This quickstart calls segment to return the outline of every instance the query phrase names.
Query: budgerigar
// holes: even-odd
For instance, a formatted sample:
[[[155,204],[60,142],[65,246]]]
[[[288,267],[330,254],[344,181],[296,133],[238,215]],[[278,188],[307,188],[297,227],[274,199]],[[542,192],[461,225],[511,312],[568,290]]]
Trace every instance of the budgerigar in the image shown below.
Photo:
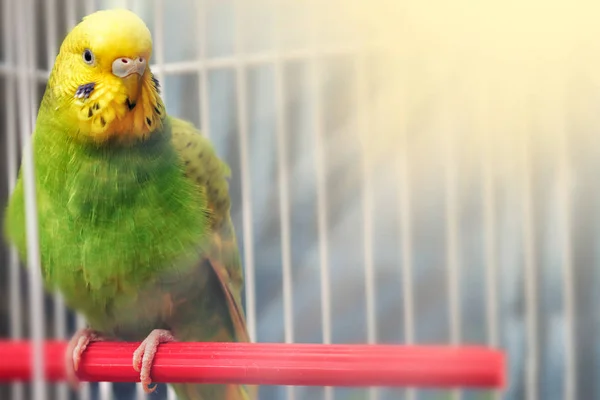
[[[60,290],[67,305],[84,315],[89,325],[72,337],[67,355],[67,366],[73,381],[81,356],[89,342],[100,340],[142,341],[132,360],[146,391],[151,391],[151,367],[158,345],[172,341],[249,341],[241,300],[243,274],[229,210],[228,166],[217,157],[209,141],[189,123],[167,115],[160,93],[160,85],[149,68],[152,52],[151,32],[139,17],[127,10],[103,10],[85,17],[64,39],[54,65],[40,106],[32,142],[35,170],[42,273],[47,290]],[[256,387],[237,385],[175,384],[175,389],[180,399],[253,399],[256,393]],[[7,208],[5,233],[24,259],[27,254],[23,182],[20,176]]]

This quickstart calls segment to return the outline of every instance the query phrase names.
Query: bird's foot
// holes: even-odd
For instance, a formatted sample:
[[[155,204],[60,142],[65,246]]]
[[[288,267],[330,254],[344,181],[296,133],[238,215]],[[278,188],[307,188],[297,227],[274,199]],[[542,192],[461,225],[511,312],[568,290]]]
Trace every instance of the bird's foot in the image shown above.
[[[90,343],[104,340],[104,338],[98,333],[88,328],[85,328],[78,330],[69,342],[65,355],[67,379],[71,387],[76,390],[79,385],[79,379],[77,378],[76,371],[78,370],[82,354]]]
[[[167,343],[176,341],[171,332],[167,330],[155,329],[150,333],[133,354],[133,366],[136,371],[140,373],[140,380],[146,393],[151,393],[156,389],[156,385],[149,387],[152,382],[150,374],[154,358],[158,348],[161,343]]]

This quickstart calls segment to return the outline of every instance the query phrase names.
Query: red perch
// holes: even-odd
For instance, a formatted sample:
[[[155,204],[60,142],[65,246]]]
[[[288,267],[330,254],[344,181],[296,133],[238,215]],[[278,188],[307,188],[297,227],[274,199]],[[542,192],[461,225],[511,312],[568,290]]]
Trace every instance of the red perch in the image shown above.
[[[169,343],[160,345],[154,361],[152,376],[154,382],[234,383],[268,385],[345,386],[382,386],[448,388],[478,388],[499,389],[505,386],[505,357],[501,351],[484,347],[468,346],[461,347],[435,346],[278,344],[271,343]],[[98,342],[90,344],[84,353],[78,374],[81,381],[139,382],[139,374],[132,368],[132,355],[139,343]],[[0,341],[0,382],[25,381],[30,380],[32,371],[31,343],[26,341]],[[45,374],[48,381],[61,381],[65,379],[64,354],[67,342],[49,341],[45,343]]]

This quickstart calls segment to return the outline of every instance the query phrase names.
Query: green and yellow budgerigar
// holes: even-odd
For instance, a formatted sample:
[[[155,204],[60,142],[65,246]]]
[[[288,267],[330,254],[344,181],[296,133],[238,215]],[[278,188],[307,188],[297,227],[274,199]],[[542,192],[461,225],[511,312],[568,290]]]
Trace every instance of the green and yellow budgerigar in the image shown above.
[[[100,340],[142,341],[132,361],[146,390],[150,391],[152,361],[158,346],[168,341],[249,341],[241,301],[243,274],[229,210],[228,166],[217,157],[210,143],[190,123],[168,116],[160,96],[160,85],[148,67],[152,52],[151,32],[139,17],[127,10],[104,10],[87,16],[66,36],[52,70],[39,111],[32,142],[35,166],[42,274],[47,289],[60,291],[69,307],[82,313],[90,326],[72,337],[67,356],[67,365],[73,379],[82,353],[90,342]],[[180,399],[253,399],[257,388],[238,385],[175,384],[175,389]],[[24,259],[27,253],[23,184],[20,176],[7,208],[5,232]]]

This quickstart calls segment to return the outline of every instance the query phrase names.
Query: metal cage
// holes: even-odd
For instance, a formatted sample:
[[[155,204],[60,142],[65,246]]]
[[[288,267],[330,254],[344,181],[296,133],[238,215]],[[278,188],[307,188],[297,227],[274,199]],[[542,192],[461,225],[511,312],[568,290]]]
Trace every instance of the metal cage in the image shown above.
[[[89,0],[2,0],[0,10],[0,119],[2,146],[0,169],[0,207],[14,186],[19,163],[31,163],[27,150],[20,151],[30,135],[45,82],[64,34],[84,15],[101,8],[128,7],[147,21],[154,37],[153,70],[161,81],[168,112],[194,122],[213,142],[219,155],[232,166],[232,211],[246,271],[245,303],[251,338],[257,342],[475,344],[503,347],[509,358],[508,388],[501,392],[371,388],[261,387],[261,399],[445,399],[590,399],[600,397],[595,378],[600,370],[596,294],[600,285],[596,239],[599,225],[598,188],[594,178],[600,146],[595,114],[596,86],[595,5],[537,4],[535,0],[498,5],[382,0],[366,1],[223,0],[131,1]],[[60,297],[43,294],[35,249],[27,269],[21,268],[15,252],[0,247],[0,337],[31,338],[38,351],[44,338],[66,339],[84,321],[66,311]],[[0,387],[0,398],[20,400],[39,392],[60,400],[73,396],[64,384],[49,387],[39,378],[31,383]],[[85,385],[77,395],[81,399],[146,397],[134,384]],[[163,386],[151,398],[173,397]]]

